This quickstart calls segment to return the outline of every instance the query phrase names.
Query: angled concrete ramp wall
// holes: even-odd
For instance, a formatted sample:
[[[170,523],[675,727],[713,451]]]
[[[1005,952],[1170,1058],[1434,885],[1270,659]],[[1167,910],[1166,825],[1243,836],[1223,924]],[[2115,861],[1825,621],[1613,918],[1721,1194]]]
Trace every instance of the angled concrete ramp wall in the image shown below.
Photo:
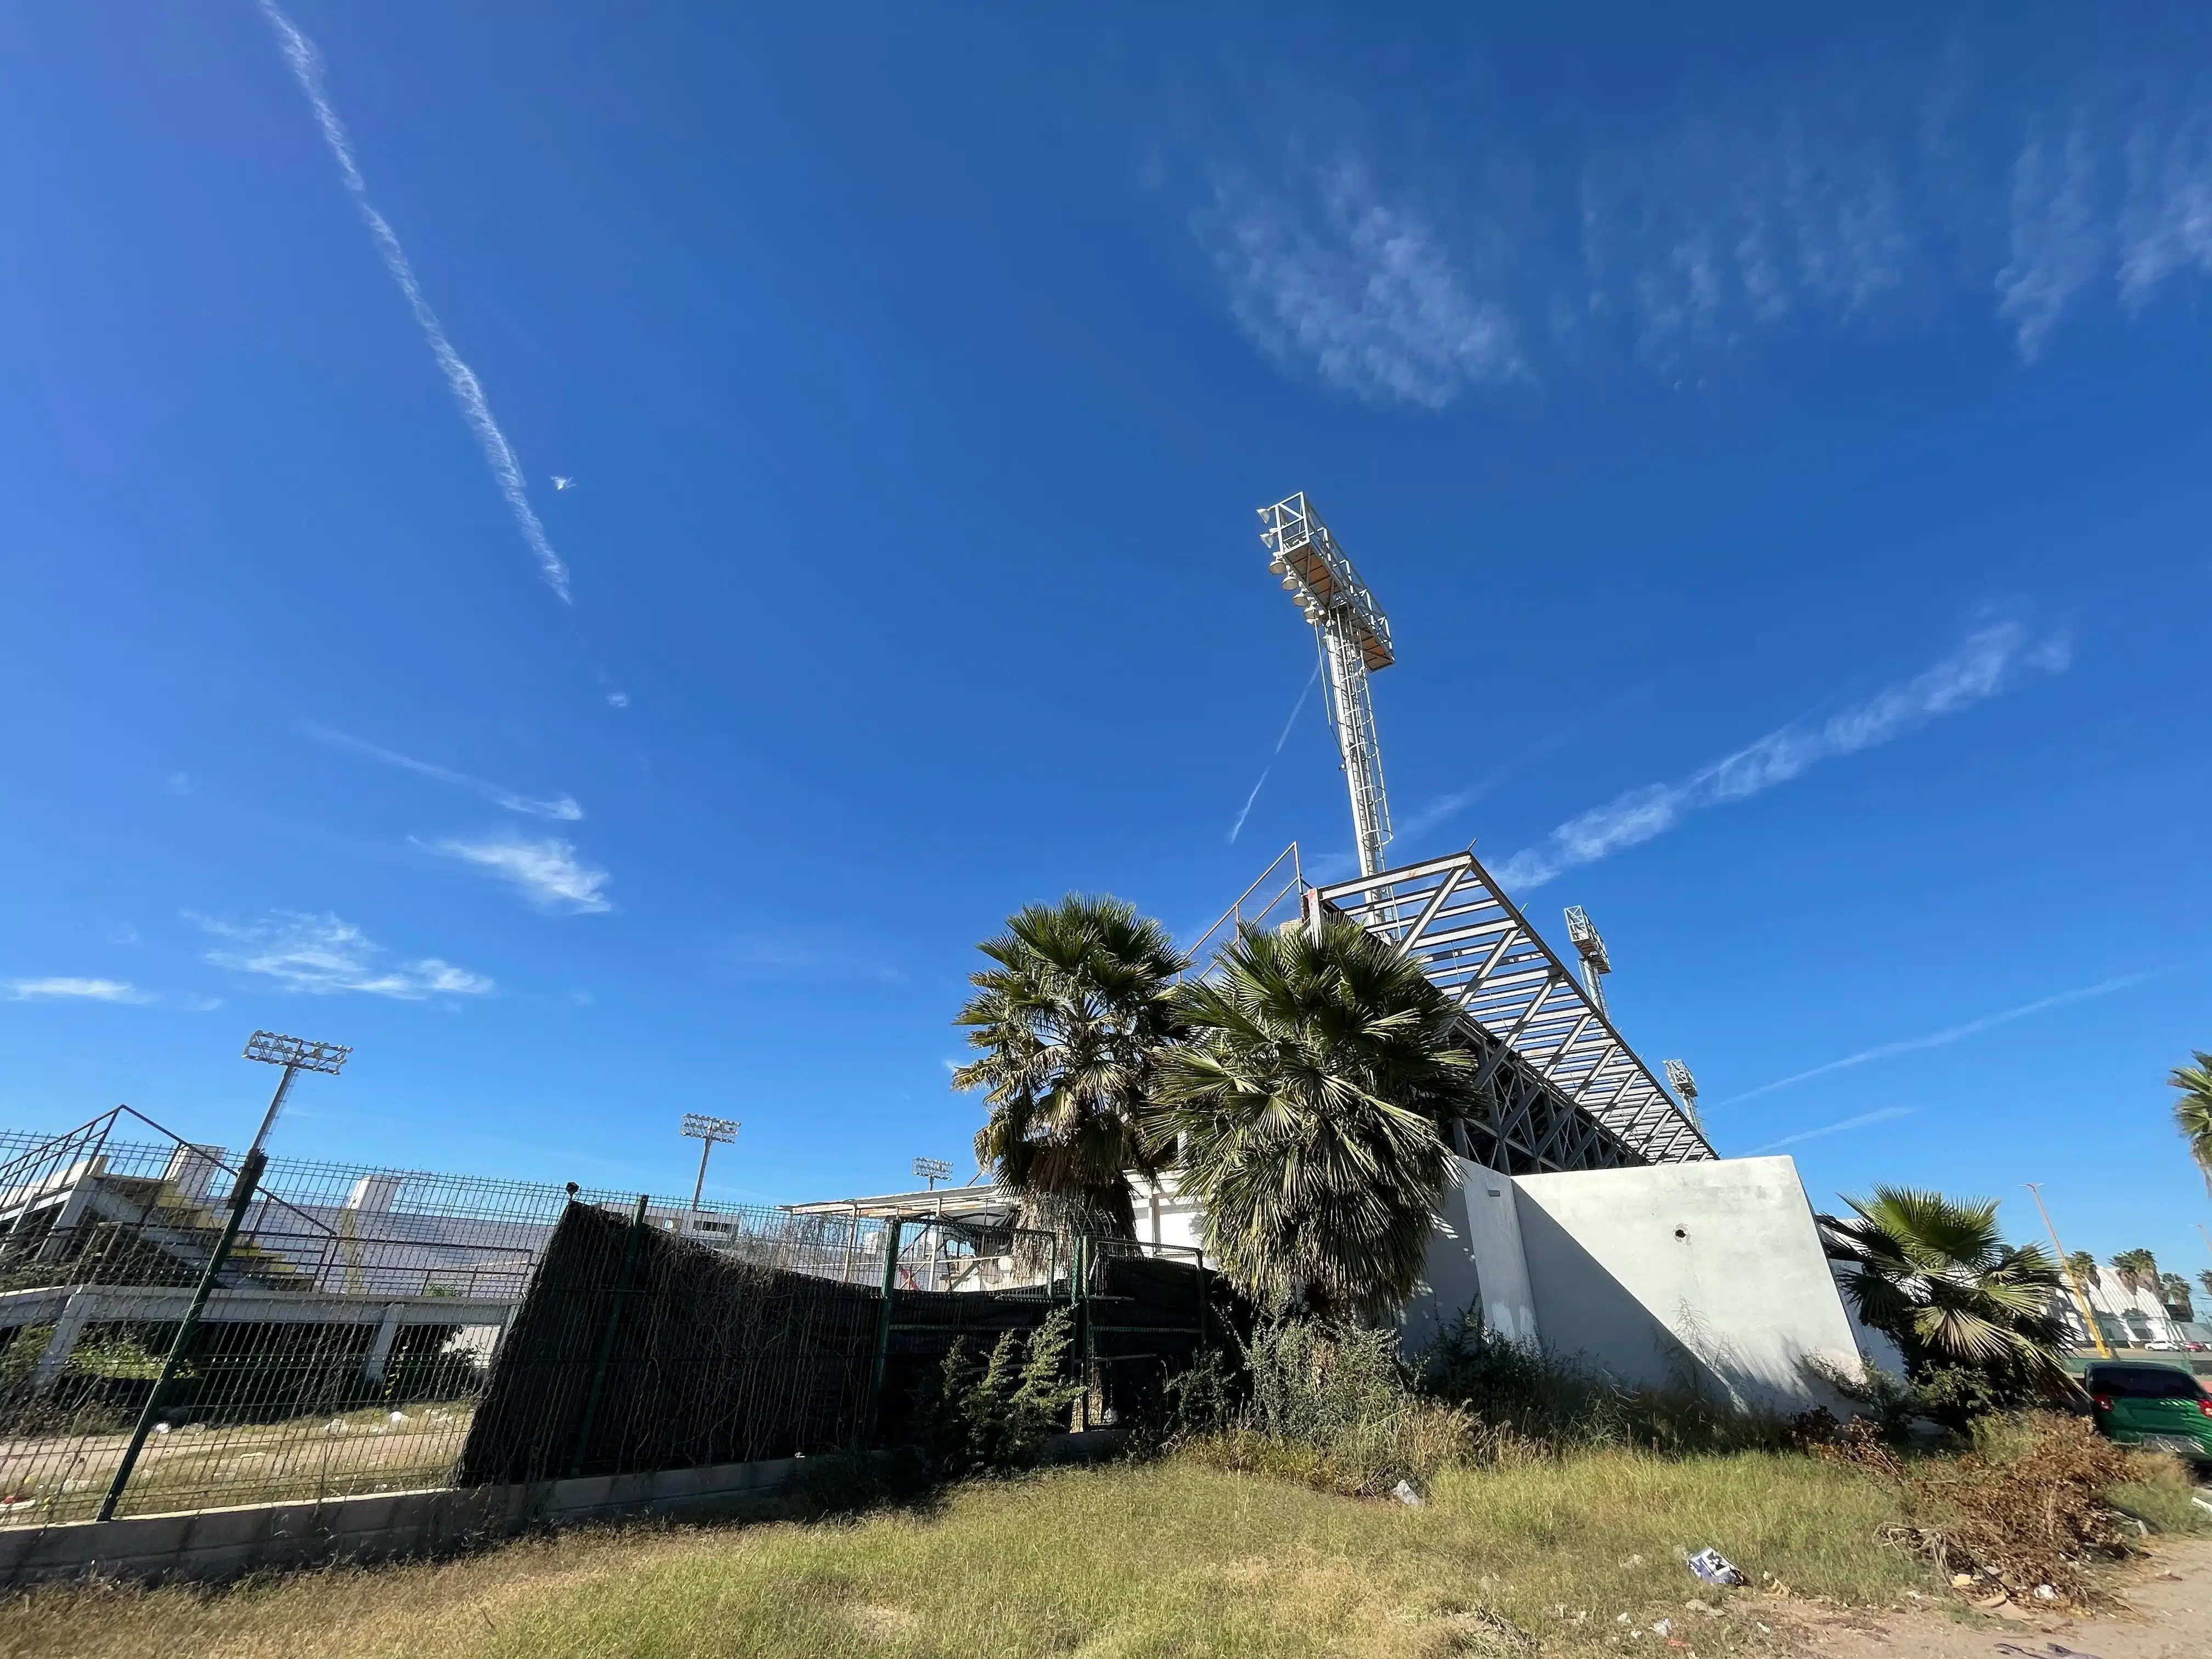
[[[1842,1413],[1847,1406],[1806,1369],[1808,1358],[1850,1370],[1859,1353],[1792,1159],[1773,1156],[1523,1176],[1512,1180],[1528,1279],[1545,1346],[1563,1356],[1577,1356],[1629,1384],[1656,1386],[1689,1384],[1747,1409],[1791,1414],[1820,1404]]]

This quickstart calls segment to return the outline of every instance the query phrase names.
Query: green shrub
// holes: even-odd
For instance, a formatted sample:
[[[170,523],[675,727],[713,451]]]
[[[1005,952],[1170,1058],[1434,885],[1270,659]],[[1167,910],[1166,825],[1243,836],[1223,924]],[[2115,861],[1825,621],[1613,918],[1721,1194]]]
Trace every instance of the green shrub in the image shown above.
[[[1012,1330],[1002,1334],[986,1360],[978,1364],[963,1339],[955,1343],[935,1374],[926,1381],[917,1404],[915,1421],[916,1444],[933,1473],[947,1479],[1009,1472],[1032,1465],[1046,1436],[1066,1428],[1070,1408],[1084,1390],[1066,1378],[1073,1321],[1068,1310],[1059,1307],[1024,1342]]]
[[[1778,1419],[1741,1408],[1686,1383],[1667,1389],[1626,1388],[1534,1344],[1517,1342],[1487,1330],[1469,1315],[1449,1323],[1413,1369],[1423,1394],[1466,1413],[1472,1420],[1471,1443],[1479,1462],[1510,1462],[1531,1456],[1556,1456],[1570,1449],[1629,1445],[1667,1453],[1776,1449],[1789,1443],[1789,1431]]]
[[[1391,1492],[1401,1480],[1424,1490],[1440,1469],[1468,1458],[1470,1421],[1466,1413],[1417,1395],[1399,1360],[1395,1333],[1314,1320],[1283,1319],[1258,1328],[1245,1350],[1251,1397],[1243,1418],[1195,1452],[1198,1460],[1212,1465],[1283,1475],[1332,1491],[1371,1496]]]
[[[27,1382],[55,1328],[52,1322],[17,1327],[3,1347],[0,1347],[0,1386],[17,1385]]]

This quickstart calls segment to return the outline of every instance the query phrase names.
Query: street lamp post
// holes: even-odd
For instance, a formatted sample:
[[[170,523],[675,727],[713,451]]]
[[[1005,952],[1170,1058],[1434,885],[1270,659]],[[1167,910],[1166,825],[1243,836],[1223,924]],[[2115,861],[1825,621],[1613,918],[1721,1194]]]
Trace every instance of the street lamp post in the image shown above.
[[[337,1075],[352,1051],[349,1047],[256,1030],[243,1049],[246,1058],[284,1067],[263,1120],[237,1173],[226,1220],[153,1388],[149,1393],[97,1515],[100,1521],[111,1520],[188,1351],[205,1308],[228,1259],[265,1165],[264,1146],[298,1073],[304,1070]]]
[[[714,1144],[734,1143],[741,1126],[739,1121],[701,1114],[686,1113],[682,1119],[682,1133],[685,1137],[702,1139],[702,1147],[691,1208],[695,1214],[699,1210],[708,1159]]]

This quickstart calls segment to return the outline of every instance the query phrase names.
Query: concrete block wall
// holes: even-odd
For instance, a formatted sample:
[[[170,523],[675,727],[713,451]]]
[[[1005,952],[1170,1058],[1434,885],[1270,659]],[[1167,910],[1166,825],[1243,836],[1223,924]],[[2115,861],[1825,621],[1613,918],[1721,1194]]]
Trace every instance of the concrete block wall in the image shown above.
[[[1522,1248],[1544,1344],[1637,1386],[1692,1385],[1745,1409],[1791,1414],[1819,1405],[1844,1413],[1850,1407],[1818,1377],[1816,1366],[1855,1370],[1862,1358],[1792,1158],[1773,1156],[1524,1176],[1514,1180]]]
[[[1418,1352],[1462,1316],[1478,1320],[1484,1328],[1510,1340],[1533,1344],[1542,1340],[1522,1240],[1513,1182],[1482,1164],[1455,1158],[1453,1176],[1442,1195],[1421,1283],[1400,1316],[1406,1348]]]
[[[459,1489],[447,1488],[36,1527],[0,1528],[0,1589],[88,1578],[142,1582],[223,1582],[252,1573],[435,1555],[549,1527],[629,1517],[726,1512],[773,1497],[795,1480],[804,1460],[787,1458],[649,1473]],[[1121,1443],[1115,1430],[1053,1436],[1044,1448],[1048,1462],[1080,1462],[1107,1454]]]
[[[1898,1370],[1893,1348],[1857,1328],[1838,1292],[1792,1159],[1778,1156],[1515,1177],[1462,1158],[1442,1195],[1421,1284],[1399,1318],[1407,1351],[1419,1352],[1464,1313],[1506,1339],[1536,1345],[1633,1386],[1691,1387],[1741,1409],[1791,1414],[1820,1405],[1844,1415],[1850,1407],[1818,1375],[1822,1367],[1855,1371],[1864,1358]]]
[[[256,1571],[295,1569],[446,1553],[465,1544],[510,1536],[535,1528],[623,1516],[667,1514],[769,1497],[789,1483],[799,1461],[785,1459],[635,1475],[594,1477],[477,1488],[428,1490],[54,1525],[0,1528],[0,1586],[17,1588],[54,1580],[93,1577],[145,1582],[228,1580]]]

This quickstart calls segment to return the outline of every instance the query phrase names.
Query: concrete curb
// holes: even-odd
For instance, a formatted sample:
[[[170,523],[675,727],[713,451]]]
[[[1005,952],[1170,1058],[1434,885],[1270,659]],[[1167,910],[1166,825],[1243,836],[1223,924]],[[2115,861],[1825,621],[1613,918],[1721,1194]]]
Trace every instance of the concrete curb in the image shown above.
[[[803,1460],[785,1458],[635,1474],[591,1477],[461,1489],[444,1488],[33,1527],[0,1528],[0,1589],[82,1578],[142,1582],[223,1582],[258,1571],[294,1570],[440,1554],[534,1530],[594,1521],[723,1510],[770,1498],[792,1483]],[[1044,1451],[1048,1462],[1085,1461],[1112,1452],[1122,1437],[1114,1431],[1055,1436]]]

